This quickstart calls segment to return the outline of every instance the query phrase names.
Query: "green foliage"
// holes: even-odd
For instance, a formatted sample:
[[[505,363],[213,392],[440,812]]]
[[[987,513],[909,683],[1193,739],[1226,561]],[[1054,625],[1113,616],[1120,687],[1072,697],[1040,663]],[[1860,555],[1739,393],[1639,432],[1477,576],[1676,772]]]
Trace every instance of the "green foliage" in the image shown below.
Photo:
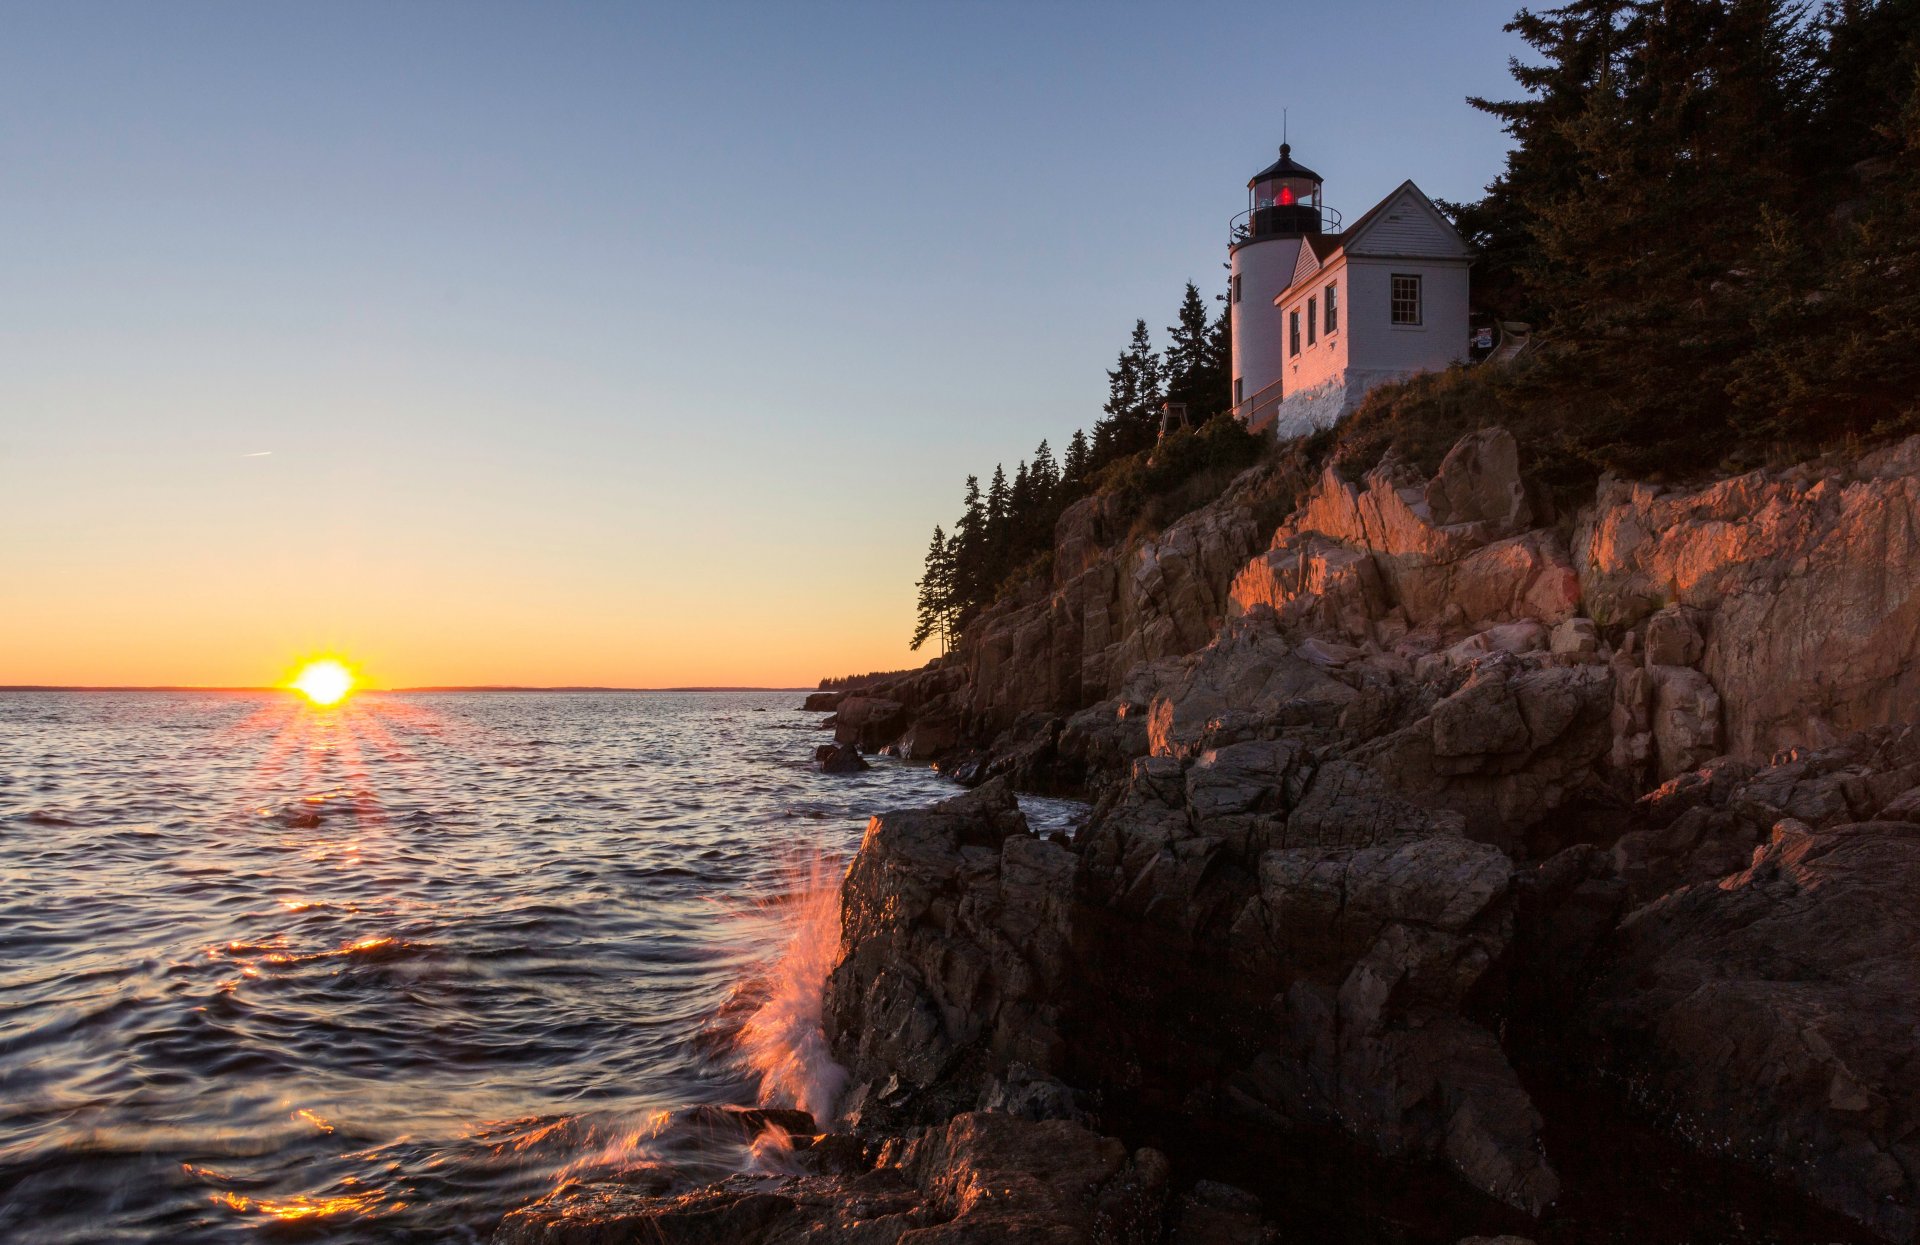
[[[1920,105],[1914,104],[1920,49],[1920,0],[1835,0],[1814,11],[1809,0],[1579,0],[1537,13],[1523,9],[1510,25],[1540,57],[1513,67],[1522,100],[1469,102],[1501,119],[1515,142],[1505,169],[1479,203],[1447,206],[1480,255],[1475,300],[1503,316],[1534,321],[1536,346],[1518,365],[1425,377],[1377,390],[1336,435],[1344,469],[1369,465],[1388,444],[1429,465],[1462,431],[1499,421],[1523,441],[1535,472],[1564,487],[1587,483],[1604,470],[1657,478],[1746,465],[1915,428],[1920,397],[1920,217]]]
[[[1153,350],[1145,320],[1137,320],[1127,349],[1120,353],[1115,369],[1108,372],[1109,397],[1103,408],[1106,416],[1095,424],[1092,454],[1097,461],[1108,461],[1150,447],[1158,433],[1164,392],[1165,369],[1159,353]]]
[[[916,628],[910,642],[910,649],[916,651],[931,638],[938,638],[942,655],[949,650],[959,615],[959,603],[955,589],[955,556],[957,542],[948,540],[940,527],[936,525],[925,563],[925,571],[919,583]]]

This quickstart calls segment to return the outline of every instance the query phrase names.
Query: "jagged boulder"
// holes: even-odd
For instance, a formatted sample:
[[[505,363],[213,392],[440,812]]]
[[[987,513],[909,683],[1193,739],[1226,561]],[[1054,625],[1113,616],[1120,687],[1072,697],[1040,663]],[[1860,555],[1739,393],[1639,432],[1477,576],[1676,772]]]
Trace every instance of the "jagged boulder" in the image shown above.
[[[1443,526],[1484,522],[1494,533],[1516,533],[1532,523],[1532,511],[1520,473],[1518,447],[1512,435],[1501,428],[1486,428],[1463,436],[1448,452],[1426,489],[1426,503],[1434,522]]]
[[[1597,771],[1614,743],[1612,674],[1602,665],[1530,666],[1514,654],[1496,650],[1475,659],[1464,683],[1409,725],[1357,745],[1348,754],[1383,775],[1397,792],[1425,806],[1464,814],[1471,835],[1511,845],[1521,832],[1597,779]]]
[[[1427,813],[1395,795],[1372,769],[1335,759],[1319,763],[1295,740],[1256,740],[1215,748],[1196,757],[1156,756],[1135,762],[1129,781],[1081,835],[1080,887],[1087,898],[1124,918],[1108,925],[1099,963],[1144,965],[1173,948],[1194,947],[1185,977],[1161,983],[1128,982],[1116,991],[1130,1045],[1113,1059],[1131,1067],[1162,1051],[1210,1051],[1236,1092],[1287,1118],[1342,1128],[1380,1154],[1444,1160],[1475,1188],[1537,1214],[1559,1189],[1538,1138],[1541,1120],[1492,1034],[1466,1015],[1466,999],[1511,938],[1512,865],[1499,849],[1460,836],[1458,818]],[[1145,991],[1165,996],[1162,1011],[1136,1010],[1130,997]],[[1227,961],[1202,974],[1196,960],[1217,960],[1224,946]],[[1197,1079],[1213,1073],[1197,1066],[1184,1074]]]
[[[1171,685],[1154,698],[1148,709],[1148,743],[1153,755],[1192,756],[1209,747],[1286,730],[1305,732],[1330,730],[1358,694],[1353,686],[1295,649],[1262,615],[1254,615],[1226,628],[1215,641],[1186,663]]]
[[[907,725],[910,713],[901,702],[881,697],[855,693],[842,701],[831,721],[837,742],[871,752],[891,743]]]
[[[992,1075],[1016,1062],[1046,1068],[1057,1064],[1058,1022],[1068,964],[1073,857],[1066,849],[1031,835],[1007,784],[998,780],[930,808],[886,813],[872,820],[842,890],[843,957],[828,979],[823,1006],[828,1037],[854,1082],[847,1108],[875,1112],[891,1094],[935,1090],[942,1103],[973,1103]]]

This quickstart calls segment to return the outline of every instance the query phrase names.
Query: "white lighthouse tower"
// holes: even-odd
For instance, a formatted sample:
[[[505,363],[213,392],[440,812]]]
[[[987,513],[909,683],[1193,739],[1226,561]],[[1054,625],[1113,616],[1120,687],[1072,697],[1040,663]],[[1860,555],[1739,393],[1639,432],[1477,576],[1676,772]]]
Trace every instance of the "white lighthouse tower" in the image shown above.
[[[1270,425],[1282,396],[1286,344],[1282,328],[1282,311],[1273,300],[1293,283],[1301,246],[1307,237],[1321,234],[1324,220],[1338,226],[1338,215],[1321,206],[1322,178],[1292,159],[1289,144],[1280,145],[1278,160],[1248,180],[1249,208],[1233,220],[1230,244],[1230,281],[1233,414],[1256,432]]]

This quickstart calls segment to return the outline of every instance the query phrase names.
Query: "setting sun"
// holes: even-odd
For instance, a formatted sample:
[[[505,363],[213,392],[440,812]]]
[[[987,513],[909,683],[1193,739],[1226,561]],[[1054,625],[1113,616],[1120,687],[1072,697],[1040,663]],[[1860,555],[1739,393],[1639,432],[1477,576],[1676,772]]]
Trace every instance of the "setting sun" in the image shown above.
[[[320,706],[332,706],[344,699],[352,689],[355,681],[352,673],[340,661],[327,659],[309,663],[303,667],[290,684],[291,688],[302,693],[314,704]]]

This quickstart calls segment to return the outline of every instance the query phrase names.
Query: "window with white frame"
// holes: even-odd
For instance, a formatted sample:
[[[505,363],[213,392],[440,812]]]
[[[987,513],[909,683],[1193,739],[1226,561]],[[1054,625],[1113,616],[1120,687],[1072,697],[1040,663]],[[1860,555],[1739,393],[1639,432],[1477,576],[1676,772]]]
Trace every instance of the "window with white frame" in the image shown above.
[[[1309,298],[1306,307],[1306,321],[1307,343],[1310,348],[1317,342],[1317,331],[1318,309],[1317,299]]]
[[[1422,276],[1415,274],[1392,274],[1390,280],[1390,324],[1418,326],[1422,324]]]
[[[1324,289],[1324,330],[1326,334],[1330,335],[1336,332],[1338,328],[1337,295],[1337,282],[1329,282]]]
[[[1300,314],[1298,308],[1289,312],[1289,356],[1298,356],[1301,352],[1301,335]]]

